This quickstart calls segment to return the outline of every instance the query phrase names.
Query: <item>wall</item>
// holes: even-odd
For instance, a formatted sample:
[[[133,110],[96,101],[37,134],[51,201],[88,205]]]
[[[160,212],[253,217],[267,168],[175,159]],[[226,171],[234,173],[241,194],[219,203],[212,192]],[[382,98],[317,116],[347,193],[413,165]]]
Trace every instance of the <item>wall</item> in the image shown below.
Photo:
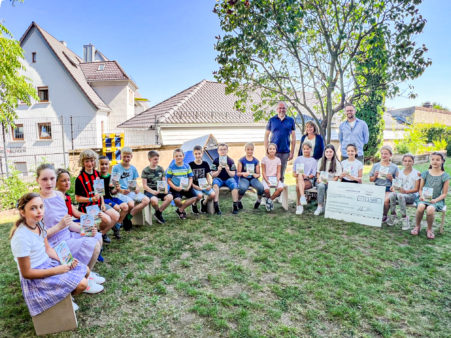
[[[451,112],[441,112],[441,111],[429,108],[416,108],[414,115],[414,123],[437,123],[444,124],[448,126],[451,126]]]

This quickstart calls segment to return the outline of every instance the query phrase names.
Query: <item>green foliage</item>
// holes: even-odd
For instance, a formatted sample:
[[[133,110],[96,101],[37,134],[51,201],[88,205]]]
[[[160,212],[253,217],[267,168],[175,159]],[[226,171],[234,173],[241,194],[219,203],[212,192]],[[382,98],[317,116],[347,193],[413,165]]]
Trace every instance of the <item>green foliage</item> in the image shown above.
[[[444,110],[449,111],[449,108],[445,106],[442,105],[442,104],[435,102],[432,103],[432,108],[435,109],[440,110]]]
[[[451,142],[448,142],[447,146],[446,147],[447,156],[450,157],[451,157]]]
[[[400,92],[397,83],[420,76],[431,62],[424,56],[427,50],[424,45],[416,46],[412,39],[423,30],[426,21],[418,11],[419,0],[382,0],[366,1],[323,0],[315,1],[283,0],[236,1],[218,0],[213,10],[218,16],[224,36],[218,36],[215,48],[218,52],[217,61],[220,67],[215,76],[217,80],[227,84],[227,93],[238,95],[237,108],[252,111],[256,120],[262,119],[274,113],[268,109],[281,99],[286,101],[299,114],[306,110],[320,127],[321,134],[326,136],[326,142],[330,141],[332,117],[344,107],[345,102],[355,102],[377,88],[368,86],[359,77],[362,58],[371,53],[371,60],[375,65],[383,54],[384,73],[378,84],[389,96]],[[258,92],[258,98],[250,93]],[[382,38],[383,44],[375,43]]]
[[[407,148],[409,153],[414,154],[419,154],[424,152],[426,141],[426,137],[423,132],[414,126],[412,126],[405,130],[404,138],[401,140],[395,140],[395,150],[398,152],[403,151]]]
[[[437,123],[430,124],[424,123],[420,123],[422,124],[417,124],[416,127],[420,129],[426,136],[426,139],[427,143],[431,143],[434,141],[440,140],[444,140],[448,143],[450,143],[451,141],[451,127],[443,124]]]
[[[36,91],[32,85],[26,81],[29,79],[19,73],[24,72],[24,68],[20,61],[23,56],[23,51],[18,41],[12,39],[11,33],[0,23],[0,123],[7,125],[12,125],[14,120],[17,116],[15,110],[21,100],[30,106],[32,98],[38,99]]]
[[[447,144],[451,143],[450,133],[451,135],[451,128],[437,123],[431,124],[426,124],[422,123],[413,125],[405,131],[404,139],[395,141],[395,151],[401,154],[409,152],[413,154],[419,154],[427,152],[436,151],[447,149]]]
[[[20,175],[20,171],[10,166],[10,173],[8,178],[0,178],[0,209],[3,210],[14,208],[17,202],[21,196],[30,191],[34,184],[29,184],[23,181],[23,179]]]

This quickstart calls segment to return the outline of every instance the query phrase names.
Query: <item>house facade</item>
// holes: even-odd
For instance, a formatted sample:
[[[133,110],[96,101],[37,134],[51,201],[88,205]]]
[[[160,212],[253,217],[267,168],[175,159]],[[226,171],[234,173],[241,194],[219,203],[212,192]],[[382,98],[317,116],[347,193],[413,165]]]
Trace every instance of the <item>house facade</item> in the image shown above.
[[[140,112],[148,107],[146,102],[134,100],[140,97],[136,85],[116,61],[112,61],[107,58],[91,44],[84,46],[83,59],[68,48],[66,43],[57,39],[33,22],[19,40],[24,52],[23,63],[26,75],[37,90],[39,100],[33,102],[30,106],[20,103],[16,111],[18,116],[15,122],[17,128],[6,130],[5,143],[1,145],[1,173],[6,171],[5,153],[9,164],[22,172],[24,176],[34,171],[37,165],[44,161],[52,163],[57,167],[68,167],[68,151],[89,148],[102,148],[102,133],[113,133],[122,131],[115,126],[135,115],[135,111]]]

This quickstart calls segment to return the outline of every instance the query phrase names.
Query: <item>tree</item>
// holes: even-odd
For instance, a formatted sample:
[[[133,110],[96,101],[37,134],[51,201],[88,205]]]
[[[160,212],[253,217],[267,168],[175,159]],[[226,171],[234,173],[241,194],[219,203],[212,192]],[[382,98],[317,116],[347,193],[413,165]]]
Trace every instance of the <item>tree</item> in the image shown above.
[[[371,93],[375,88],[364,85],[356,79],[356,57],[362,50],[363,45],[371,46],[369,42],[377,32],[382,35],[387,59],[386,75],[380,85],[391,96],[399,92],[398,83],[420,76],[432,62],[424,56],[427,50],[424,45],[417,47],[412,37],[422,32],[426,21],[419,13],[417,7],[421,0],[369,0],[365,1],[341,0],[220,0],[214,8],[225,36],[219,37],[215,47],[218,52],[217,61],[220,67],[216,74],[216,79],[227,84],[227,92],[236,94],[239,98],[236,104],[238,109],[245,109],[245,104],[249,104],[256,120],[265,117],[265,107],[281,99],[287,101],[302,118],[301,108],[306,109],[320,127],[321,132],[330,143],[332,117],[343,108],[345,103],[352,102]],[[258,101],[252,99],[250,92],[257,92],[261,96]],[[307,94],[312,92],[317,103],[312,105]]]
[[[14,124],[14,120],[17,116],[15,111],[20,101],[24,102],[31,106],[31,98],[38,99],[36,91],[25,76],[20,74],[25,70],[20,60],[23,58],[23,51],[18,41],[12,39],[12,35],[4,26],[0,24],[0,123],[6,126]]]

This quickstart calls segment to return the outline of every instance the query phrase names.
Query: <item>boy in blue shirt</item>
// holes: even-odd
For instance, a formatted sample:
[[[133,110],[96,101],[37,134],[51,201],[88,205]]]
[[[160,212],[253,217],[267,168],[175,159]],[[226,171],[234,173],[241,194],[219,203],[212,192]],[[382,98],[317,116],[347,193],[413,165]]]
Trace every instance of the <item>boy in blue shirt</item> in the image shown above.
[[[180,219],[186,219],[186,214],[185,209],[193,204],[197,201],[197,195],[193,191],[192,185],[193,181],[193,174],[190,166],[184,163],[184,152],[180,148],[176,148],[173,153],[174,162],[168,168],[166,174],[167,181],[170,187],[170,192],[173,196],[174,203],[177,207],[176,212]],[[182,202],[183,196],[187,199],[184,204]]]
[[[112,170],[112,176],[119,175],[119,180],[117,187],[118,192],[117,197],[122,201],[127,203],[129,207],[129,214],[125,217],[123,222],[124,230],[129,231],[132,225],[131,220],[134,215],[146,207],[150,201],[143,193],[139,192],[139,188],[136,181],[139,176],[137,169],[132,165],[130,163],[132,156],[132,150],[128,147],[121,148],[121,163],[114,166]],[[134,186],[129,182],[134,181]]]

